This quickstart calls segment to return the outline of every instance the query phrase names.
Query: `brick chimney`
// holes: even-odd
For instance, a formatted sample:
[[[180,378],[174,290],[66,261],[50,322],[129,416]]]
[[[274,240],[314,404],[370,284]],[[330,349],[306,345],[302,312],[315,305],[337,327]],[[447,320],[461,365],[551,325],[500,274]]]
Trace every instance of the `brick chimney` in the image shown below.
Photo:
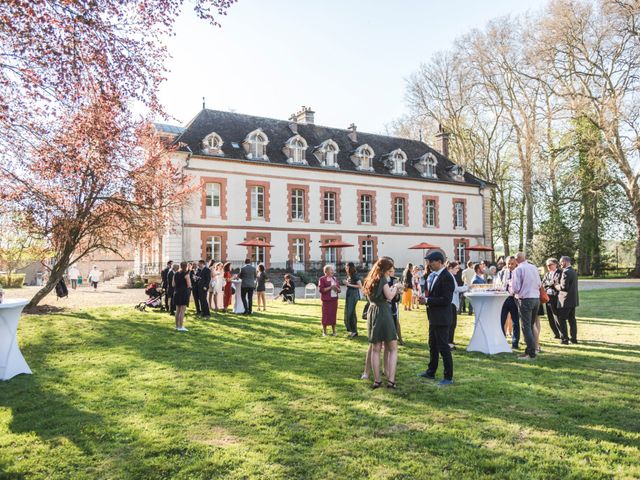
[[[307,124],[314,125],[314,111],[309,107],[302,106],[300,111],[297,112],[290,117],[290,119],[299,124]]]
[[[442,124],[439,124],[438,131],[436,135],[436,149],[443,155],[449,159],[449,145],[450,133],[446,132]]]

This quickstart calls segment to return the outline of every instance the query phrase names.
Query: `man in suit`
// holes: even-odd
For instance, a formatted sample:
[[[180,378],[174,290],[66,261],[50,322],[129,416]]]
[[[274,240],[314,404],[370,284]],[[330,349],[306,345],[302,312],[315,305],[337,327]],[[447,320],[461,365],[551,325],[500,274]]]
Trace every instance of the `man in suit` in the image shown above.
[[[547,271],[544,276],[542,282],[545,290],[549,297],[549,301],[546,305],[546,313],[550,327],[556,339],[561,339],[560,335],[558,315],[557,309],[558,305],[558,291],[555,287],[559,284],[562,271],[558,266],[558,260],[554,258],[549,258],[546,262]]]
[[[560,282],[555,287],[558,292],[558,311],[559,329],[561,336],[561,343],[566,346],[569,342],[569,337],[567,333],[567,321],[569,324],[569,331],[571,343],[577,344],[577,326],[575,314],[575,308],[579,305],[578,292],[578,279],[576,271],[573,269],[570,258],[566,256],[562,256],[560,260],[560,265],[562,269],[562,273],[560,277]]]
[[[498,283],[509,293],[509,297],[505,301],[501,310],[501,325],[503,334],[506,334],[505,329],[505,324],[509,313],[511,315],[512,323],[512,349],[519,349],[520,333],[520,327],[518,307],[513,294],[510,290],[513,272],[518,265],[515,256],[509,256],[507,260],[507,266],[498,273]]]
[[[161,280],[162,284],[161,286],[163,290],[164,294],[164,298],[165,310],[169,312],[169,307],[170,297],[168,293],[169,289],[168,279],[168,275],[172,268],[173,261],[169,260],[165,268],[161,272]]]
[[[427,279],[427,285],[428,297],[426,298],[427,312],[429,323],[429,338],[430,360],[427,370],[419,375],[424,378],[434,379],[438,366],[439,356],[442,356],[444,367],[444,379],[437,385],[444,386],[453,384],[453,362],[448,340],[450,326],[452,322],[452,301],[455,288],[455,279],[446,271],[444,255],[438,251],[428,254],[425,258],[429,263],[431,271]]]
[[[242,281],[241,286],[241,297],[245,312],[245,314],[252,314],[252,300],[256,282],[256,269],[250,264],[250,259],[246,259],[245,264],[240,270],[238,278]]]
[[[170,315],[175,315],[176,309],[174,294],[175,290],[173,284],[174,275],[180,268],[179,264],[172,265],[172,269],[168,272],[167,277],[167,295],[169,299],[169,306],[168,311]]]
[[[191,282],[191,293],[193,297],[197,316],[201,316],[200,303],[200,290],[201,289],[197,288],[199,280],[199,275],[200,271],[196,262],[189,262],[189,274]]]
[[[210,311],[208,303],[208,290],[210,286],[211,278],[211,272],[204,260],[199,260],[198,265],[199,265],[198,272],[199,279],[197,283],[198,295],[200,306],[200,311],[203,318],[208,319],[210,318]]]

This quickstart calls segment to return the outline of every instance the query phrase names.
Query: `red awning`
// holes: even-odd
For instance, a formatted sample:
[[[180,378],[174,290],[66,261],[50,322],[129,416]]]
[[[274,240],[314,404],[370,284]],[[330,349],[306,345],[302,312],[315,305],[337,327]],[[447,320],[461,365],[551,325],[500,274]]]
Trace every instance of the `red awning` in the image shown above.
[[[494,249],[488,246],[480,245],[476,245],[467,247],[466,246],[466,250],[469,251],[493,251]]]
[[[253,240],[249,240],[239,243],[238,246],[259,247],[267,247],[265,248],[273,247],[273,245],[265,241],[257,239],[251,239]]]
[[[439,247],[435,245],[427,243],[428,242],[423,242],[421,243],[408,248],[411,249],[420,249],[424,250],[429,249],[439,249]]]
[[[334,242],[327,242],[319,245],[320,248],[339,248],[352,247],[355,245],[341,241],[336,241]]]

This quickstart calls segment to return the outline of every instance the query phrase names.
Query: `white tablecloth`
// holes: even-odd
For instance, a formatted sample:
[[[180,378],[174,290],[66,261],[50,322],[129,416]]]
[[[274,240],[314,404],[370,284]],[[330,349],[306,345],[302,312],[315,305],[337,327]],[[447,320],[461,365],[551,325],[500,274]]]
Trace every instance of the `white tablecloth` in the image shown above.
[[[492,354],[513,352],[507,341],[501,327],[501,308],[508,296],[507,292],[475,292],[471,291],[464,294],[470,301],[473,307],[475,316],[474,331],[470,342],[467,351],[475,351],[487,354]]]
[[[22,354],[19,349],[16,336],[17,329],[23,307],[29,302],[25,299],[12,299],[6,300],[0,304],[0,380],[7,380],[21,373],[30,374],[32,373]]]
[[[241,288],[242,280],[232,280],[232,283],[235,289],[234,300],[233,313],[243,314],[245,311],[241,296]]]

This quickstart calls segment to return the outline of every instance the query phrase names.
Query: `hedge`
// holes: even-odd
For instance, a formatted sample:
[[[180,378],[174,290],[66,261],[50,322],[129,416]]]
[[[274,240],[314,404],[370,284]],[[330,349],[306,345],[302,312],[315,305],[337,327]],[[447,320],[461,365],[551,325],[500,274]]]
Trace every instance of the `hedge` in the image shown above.
[[[0,285],[4,288],[20,288],[24,285],[25,277],[24,273],[19,274],[15,273],[11,275],[11,281],[10,283],[7,274],[0,274]]]

